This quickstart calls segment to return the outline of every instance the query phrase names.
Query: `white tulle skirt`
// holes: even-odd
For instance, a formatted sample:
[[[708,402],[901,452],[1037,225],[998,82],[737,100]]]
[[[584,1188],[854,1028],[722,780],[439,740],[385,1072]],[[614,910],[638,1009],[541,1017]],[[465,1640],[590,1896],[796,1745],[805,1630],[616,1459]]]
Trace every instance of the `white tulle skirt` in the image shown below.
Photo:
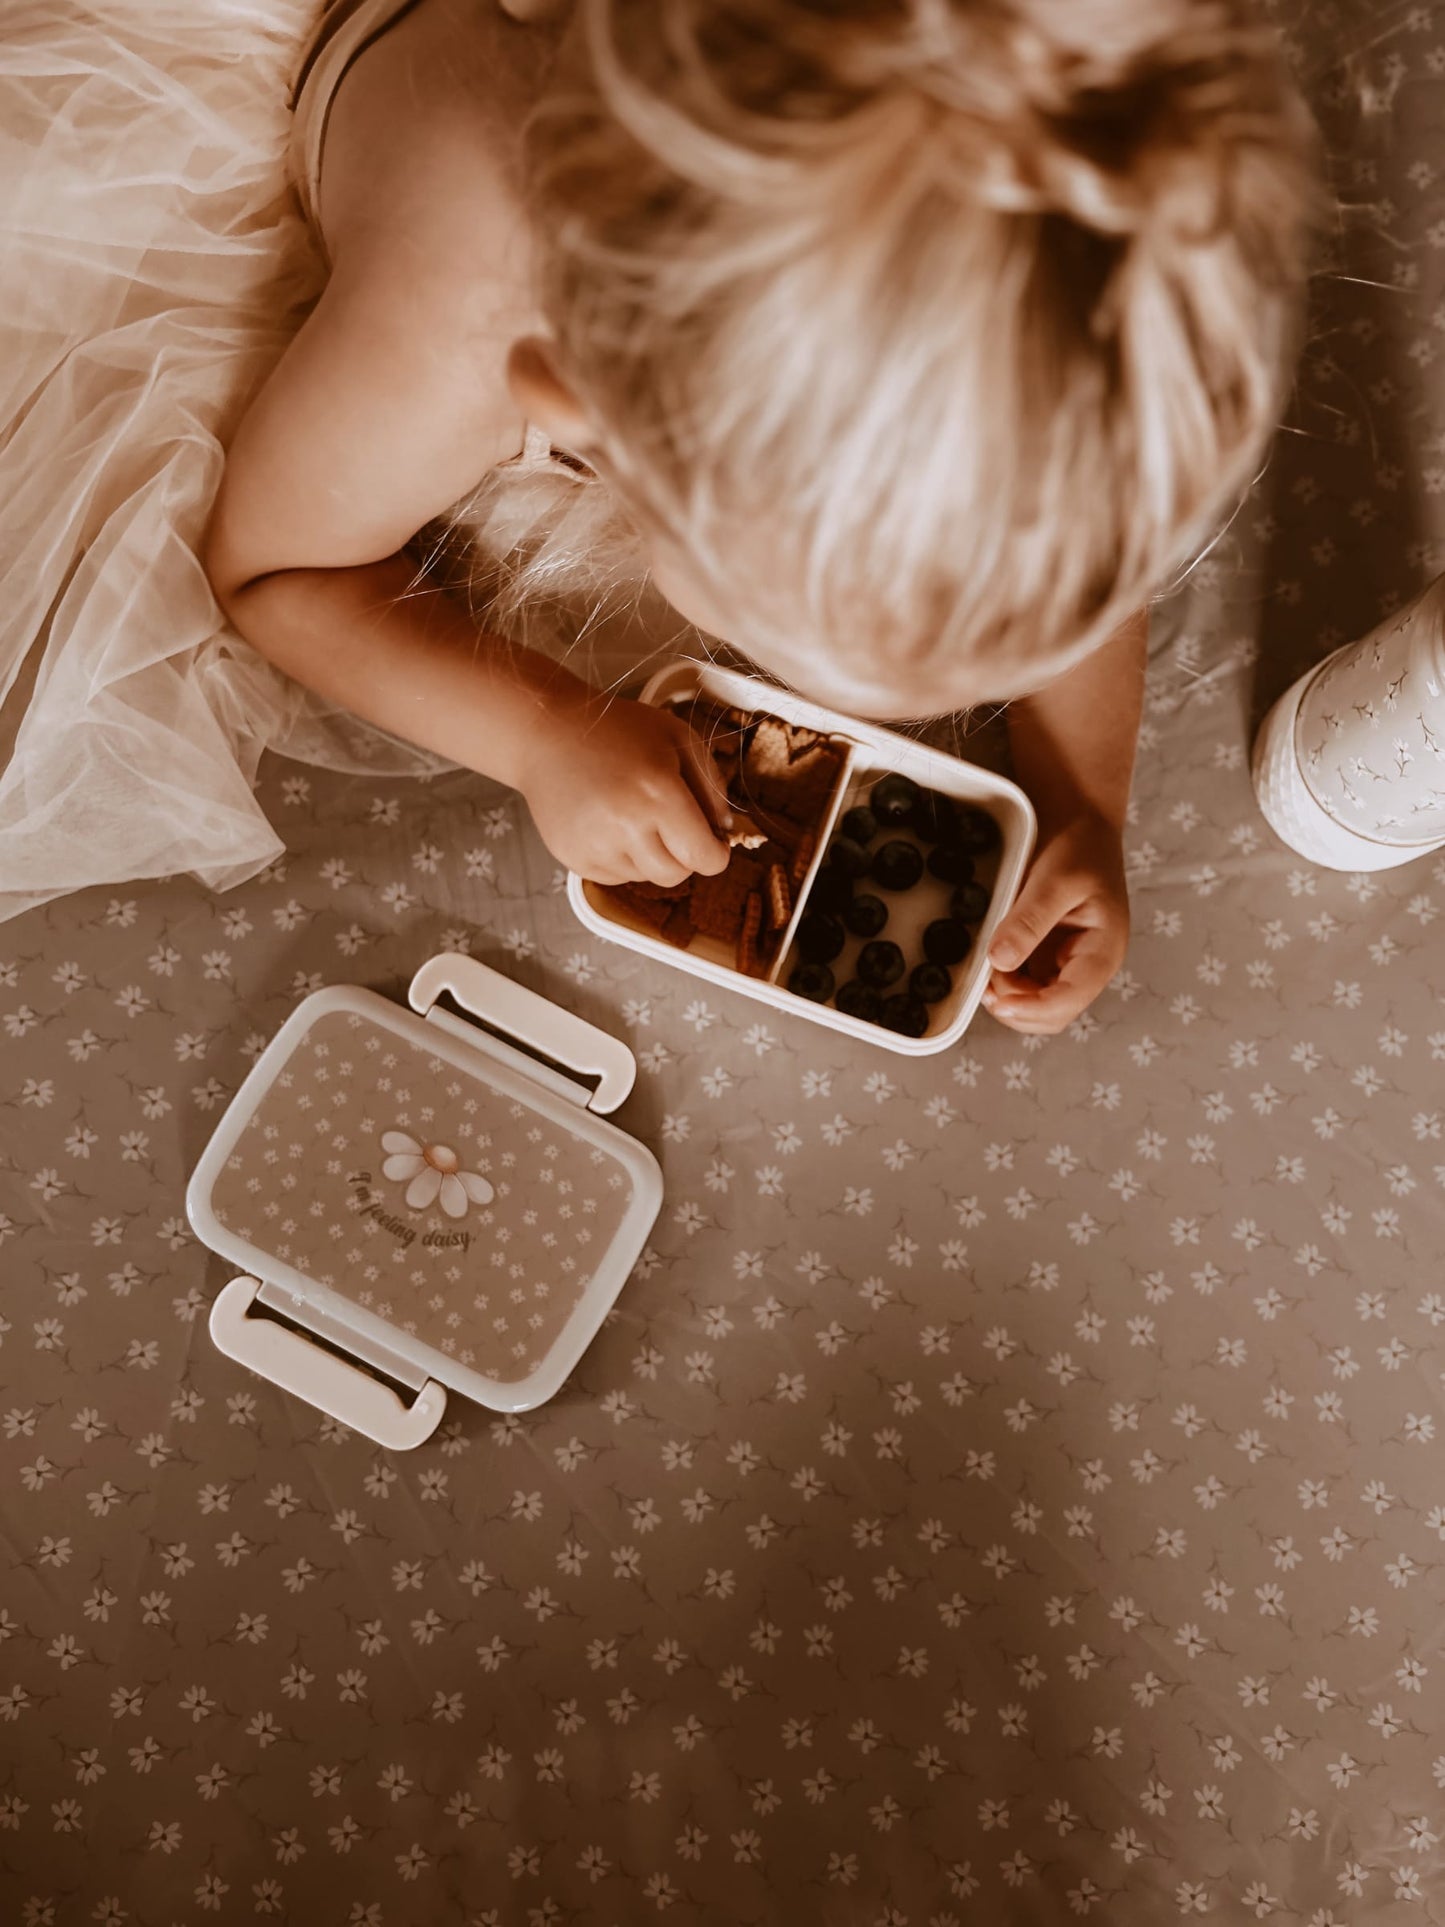
[[[282,849],[250,787],[263,748],[338,768],[407,773],[435,769],[434,760],[306,697],[227,630],[196,557],[231,429],[319,292],[321,264],[286,183],[287,91],[317,0],[11,0],[0,12],[0,801],[0,919],[82,886],[188,871],[218,890],[254,874]]]

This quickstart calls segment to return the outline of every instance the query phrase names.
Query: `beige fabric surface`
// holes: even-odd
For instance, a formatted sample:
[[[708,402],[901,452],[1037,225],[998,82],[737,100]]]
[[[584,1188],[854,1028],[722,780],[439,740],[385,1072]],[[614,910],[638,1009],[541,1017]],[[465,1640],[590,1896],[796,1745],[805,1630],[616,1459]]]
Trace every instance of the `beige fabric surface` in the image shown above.
[[[1192,1919],[1336,1927],[1445,1919],[1441,1622],[1445,1583],[1445,1027],[1441,860],[1370,879],[1312,871],[1275,844],[1255,813],[1245,763],[1252,720],[1291,677],[1442,568],[1445,13],[1365,4],[1312,6],[1297,39],[1338,163],[1343,213],[1317,293],[1292,424],[1256,494],[1160,622],[1129,847],[1137,928],[1125,976],[1068,1036],[1028,1044],[981,1019],[956,1055],[909,1064],[695,983],[582,933],[524,816],[462,775],[398,784],[266,765],[261,796],[290,854],[227,897],[166,881],[52,903],[0,931],[0,1915],[28,1927],[150,1927],[269,1918],[321,1927],[629,1927],[643,1921],[890,1927]],[[227,1274],[186,1231],[183,1184],[230,1091],[298,997],[328,981],[396,991],[427,953],[467,947],[631,1039],[643,1070],[622,1122],[659,1152],[668,1190],[655,1235],[611,1322],[553,1405],[506,1422],[459,1403],[434,1444],[393,1460],[215,1354],[205,1308]]]

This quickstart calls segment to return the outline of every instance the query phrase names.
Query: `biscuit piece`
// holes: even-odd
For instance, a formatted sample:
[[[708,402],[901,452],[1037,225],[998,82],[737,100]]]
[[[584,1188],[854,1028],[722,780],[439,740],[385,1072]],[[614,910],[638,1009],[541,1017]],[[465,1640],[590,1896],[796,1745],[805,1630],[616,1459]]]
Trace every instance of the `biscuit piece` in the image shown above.
[[[641,894],[641,886],[633,884],[611,886],[599,886],[601,893],[625,911],[630,917],[657,932],[662,931],[676,905],[655,895]]]
[[[750,712],[697,696],[668,705],[708,747],[736,818],[726,836],[732,852],[726,869],[718,876],[694,875],[675,887],[636,882],[603,891],[629,919],[684,950],[701,934],[730,947],[743,974],[760,975],[774,956],[817,847],[817,826],[842,775],[846,753],[838,740],[764,712]]]
[[[749,771],[761,781],[786,772],[793,758],[795,733],[787,723],[774,716],[762,715],[755,722],[747,745],[746,760]]]
[[[661,927],[660,933],[664,940],[686,950],[690,946],[696,934],[696,928],[692,919],[690,902],[683,900],[675,903],[670,907],[666,920]]]
[[[782,864],[775,862],[769,866],[766,877],[766,896],[769,927],[776,932],[783,930],[788,922],[792,906],[792,892],[788,875]]]
[[[766,861],[780,849],[790,853],[795,846],[799,835],[799,825],[787,817],[766,811],[754,804],[750,804],[745,820],[759,839],[757,845],[747,840],[743,847],[761,849]]]
[[[762,924],[764,907],[762,896],[755,891],[748,894],[745,903],[742,925],[738,934],[736,952],[737,967],[744,975],[758,975],[760,962],[758,939]]]
[[[726,839],[730,847],[753,851],[760,849],[769,841],[768,831],[758,826],[747,814],[737,813]]]
[[[791,760],[784,770],[768,776],[762,786],[761,799],[767,806],[801,824],[808,825],[823,813],[842,772],[843,757],[840,751],[826,740],[815,737],[812,745]]]
[[[691,879],[691,917],[698,932],[728,943],[735,941],[744,919],[746,901],[761,881],[762,867],[750,853],[739,850],[734,852],[727,868],[717,876],[698,875]]]

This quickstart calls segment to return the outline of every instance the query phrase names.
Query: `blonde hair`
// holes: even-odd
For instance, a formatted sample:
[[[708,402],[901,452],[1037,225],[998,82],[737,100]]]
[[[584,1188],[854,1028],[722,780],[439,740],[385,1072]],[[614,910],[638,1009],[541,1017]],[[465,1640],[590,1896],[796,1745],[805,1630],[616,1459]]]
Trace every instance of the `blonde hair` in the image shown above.
[[[800,640],[928,702],[961,663],[1000,674],[1072,660],[1145,599],[1249,478],[1278,409],[1310,214],[1311,135],[1273,39],[1242,0],[581,0],[575,60],[564,64],[530,135],[543,305],[561,370],[596,424],[603,470],[632,527],[672,543],[746,632],[795,658]],[[773,566],[738,568],[737,537],[766,538]]]

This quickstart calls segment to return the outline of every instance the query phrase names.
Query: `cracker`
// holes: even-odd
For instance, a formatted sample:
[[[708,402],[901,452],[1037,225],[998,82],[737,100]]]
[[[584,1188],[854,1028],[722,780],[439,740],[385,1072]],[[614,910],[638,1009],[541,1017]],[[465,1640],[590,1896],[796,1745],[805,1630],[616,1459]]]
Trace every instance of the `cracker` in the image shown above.
[[[815,739],[815,743],[783,768],[760,777],[758,787],[760,800],[770,809],[802,824],[809,824],[823,813],[842,772],[843,756],[837,748],[822,739]]]
[[[726,836],[730,847],[753,851],[763,848],[769,841],[768,832],[760,827],[746,814],[740,812],[735,815],[732,827]]]
[[[763,919],[763,898],[755,891],[749,893],[745,901],[742,924],[738,934],[736,953],[737,967],[744,975],[757,975],[759,970],[758,938]]]
[[[799,825],[788,818],[765,810],[751,803],[745,813],[745,820],[759,839],[758,844],[745,843],[743,847],[760,849],[766,861],[779,847],[790,852],[795,845],[799,834]]]
[[[843,747],[836,739],[764,712],[748,711],[698,695],[668,705],[709,749],[736,817],[726,837],[732,849],[726,870],[715,876],[694,875],[675,887],[638,882],[606,887],[602,892],[631,920],[683,949],[701,934],[734,948],[738,970],[758,976],[776,952],[817,847],[817,828],[845,765]]]
[[[672,905],[660,932],[664,940],[685,949],[690,946],[696,934],[696,927],[692,919],[690,901],[679,901]]]
[[[766,875],[766,895],[769,927],[775,931],[781,931],[787,924],[792,909],[792,892],[788,875],[782,864],[776,862],[770,865]]]
[[[761,783],[774,776],[785,774],[792,760],[793,733],[788,724],[777,717],[762,716],[756,722],[747,745],[746,761],[749,772]]]
[[[631,917],[657,932],[662,930],[675,905],[656,897],[643,895],[636,884],[598,886],[602,894],[628,913]]]
[[[692,920],[698,932],[726,942],[734,942],[744,919],[747,899],[761,880],[762,869],[755,858],[745,851],[735,851],[726,869],[717,876],[697,876],[692,879],[690,904]]]

